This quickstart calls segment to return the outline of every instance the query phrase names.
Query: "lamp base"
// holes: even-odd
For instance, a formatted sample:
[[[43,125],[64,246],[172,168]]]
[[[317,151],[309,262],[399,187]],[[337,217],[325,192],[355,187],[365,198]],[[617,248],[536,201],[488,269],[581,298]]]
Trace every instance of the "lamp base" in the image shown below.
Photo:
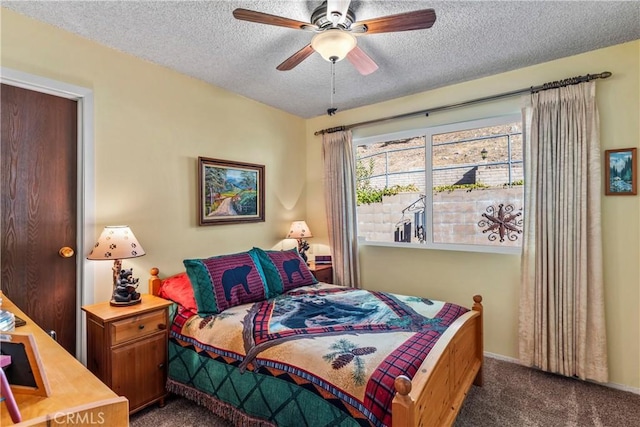
[[[141,303],[141,298],[138,298],[140,299],[127,301],[120,302],[113,300],[115,299],[110,300],[110,305],[113,306],[129,306]]]
[[[139,279],[132,277],[132,269],[125,270],[121,268],[120,260],[115,260],[113,269],[114,277],[114,285],[112,297],[110,301],[110,306],[129,306],[137,304],[141,302],[141,294],[136,291]]]
[[[306,240],[300,238],[296,240],[298,241],[298,247],[297,249],[300,256],[307,265],[308,265],[308,258],[306,254],[306,252],[310,247]]]

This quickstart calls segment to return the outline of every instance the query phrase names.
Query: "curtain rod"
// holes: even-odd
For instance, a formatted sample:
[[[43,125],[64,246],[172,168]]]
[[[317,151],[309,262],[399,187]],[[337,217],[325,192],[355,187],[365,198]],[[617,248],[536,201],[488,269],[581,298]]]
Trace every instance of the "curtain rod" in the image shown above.
[[[337,132],[393,120],[397,120],[419,115],[423,115],[427,116],[431,113],[452,109],[475,104],[514,96],[526,93],[536,93],[542,91],[576,84],[602,78],[603,79],[610,77],[613,73],[606,71],[598,74],[589,74],[546,83],[536,86],[490,96],[475,99],[454,104],[445,105],[424,110],[401,114],[342,126],[334,127],[314,132],[314,135],[318,135]]]

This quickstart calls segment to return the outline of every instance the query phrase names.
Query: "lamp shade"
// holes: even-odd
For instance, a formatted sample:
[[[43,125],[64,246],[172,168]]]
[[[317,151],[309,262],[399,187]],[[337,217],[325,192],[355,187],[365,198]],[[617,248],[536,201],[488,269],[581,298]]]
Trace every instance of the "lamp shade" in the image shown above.
[[[139,257],[145,255],[145,252],[131,230],[128,226],[106,226],[100,236],[97,242],[91,252],[86,258],[90,260],[113,260]]]
[[[305,221],[293,221],[291,225],[290,230],[286,237],[287,238],[296,239],[300,239],[309,237],[313,237],[311,232]]]
[[[319,53],[324,59],[331,62],[335,61],[336,62],[344,59],[347,55],[356,45],[356,38],[351,34],[339,29],[329,29],[314,36],[311,42],[311,45],[315,51]]]

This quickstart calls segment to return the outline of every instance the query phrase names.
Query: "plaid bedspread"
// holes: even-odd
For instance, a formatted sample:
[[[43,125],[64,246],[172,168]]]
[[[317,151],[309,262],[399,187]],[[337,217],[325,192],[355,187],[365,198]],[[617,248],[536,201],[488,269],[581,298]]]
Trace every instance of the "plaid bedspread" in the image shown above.
[[[391,405],[394,395],[394,379],[399,375],[413,376],[437,340],[451,323],[468,310],[457,305],[422,298],[318,284],[297,289],[273,299],[231,308],[217,315],[202,318],[183,308],[178,309],[171,330],[171,339],[176,348],[192,348],[201,356],[231,365],[234,370],[233,378],[238,384],[233,386],[233,393],[251,395],[260,393],[267,413],[261,414],[262,409],[252,409],[254,415],[278,423],[277,407],[287,407],[293,398],[300,411],[311,411],[307,419],[317,420],[317,425],[326,425],[330,422],[340,425],[348,424],[321,418],[330,412],[335,416],[336,410],[357,425],[391,426]],[[170,377],[176,370],[172,368],[172,363],[180,363],[179,371],[188,370],[193,378],[178,380],[194,385],[200,381],[195,375],[217,376],[204,368],[189,370],[184,359],[175,355],[171,356]],[[273,381],[267,381],[262,378],[276,378],[303,389],[305,393],[289,392],[284,397]],[[218,392],[222,388],[211,383],[209,392],[219,393],[216,397],[231,404],[245,399],[237,396],[226,398]],[[320,410],[310,396],[320,397],[323,403],[334,406],[331,411]],[[232,377],[229,373],[224,381]]]

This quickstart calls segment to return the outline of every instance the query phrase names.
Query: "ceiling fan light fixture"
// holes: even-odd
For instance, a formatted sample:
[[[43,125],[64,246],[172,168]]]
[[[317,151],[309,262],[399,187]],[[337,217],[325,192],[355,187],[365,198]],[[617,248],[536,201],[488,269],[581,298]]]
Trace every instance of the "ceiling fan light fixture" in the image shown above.
[[[331,29],[322,32],[314,36],[311,42],[311,45],[315,51],[319,53],[324,59],[330,62],[336,62],[344,59],[347,55],[357,44],[355,37],[349,33],[339,29]]]

